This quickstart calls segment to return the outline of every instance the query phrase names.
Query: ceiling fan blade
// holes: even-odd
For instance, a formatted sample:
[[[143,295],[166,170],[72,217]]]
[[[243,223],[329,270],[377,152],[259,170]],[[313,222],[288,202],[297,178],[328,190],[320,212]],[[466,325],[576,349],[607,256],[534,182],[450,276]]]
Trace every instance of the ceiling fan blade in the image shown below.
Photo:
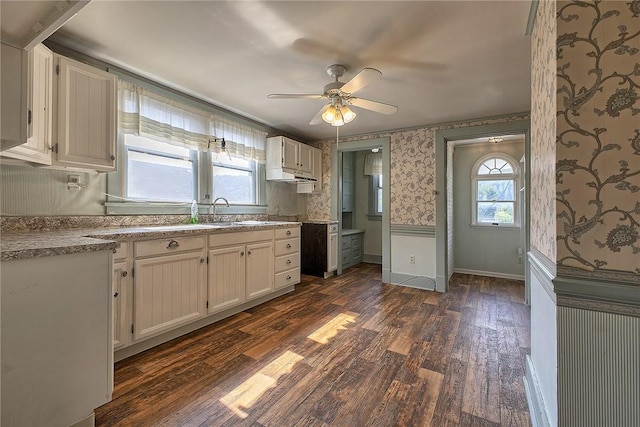
[[[331,105],[332,104],[328,104],[321,108],[317,113],[310,122],[310,125],[316,125],[322,123],[322,115]]]
[[[353,93],[361,89],[373,81],[381,77],[383,75],[379,70],[371,68],[364,68],[354,77],[348,82],[344,84],[341,88],[342,91],[348,93]]]
[[[320,99],[324,96],[321,94],[270,94],[266,97],[272,99]]]
[[[350,98],[349,101],[351,105],[387,115],[394,114],[398,109],[398,107],[393,105],[369,100],[362,98]]]

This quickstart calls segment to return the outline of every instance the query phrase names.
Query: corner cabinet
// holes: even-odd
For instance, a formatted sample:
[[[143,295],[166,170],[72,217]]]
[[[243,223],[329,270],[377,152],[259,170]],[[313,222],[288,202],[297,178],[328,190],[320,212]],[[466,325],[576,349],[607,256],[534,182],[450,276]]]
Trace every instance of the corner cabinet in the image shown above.
[[[117,78],[109,73],[59,55],[54,55],[55,70],[54,89],[57,117],[54,123],[54,149],[56,153],[54,165],[92,169],[100,171],[116,171],[116,148]]]
[[[21,160],[42,165],[51,165],[52,161],[52,101],[53,67],[53,53],[43,45],[39,44],[28,52],[28,97],[27,101],[28,111],[27,142],[23,144],[2,152],[2,156]]]

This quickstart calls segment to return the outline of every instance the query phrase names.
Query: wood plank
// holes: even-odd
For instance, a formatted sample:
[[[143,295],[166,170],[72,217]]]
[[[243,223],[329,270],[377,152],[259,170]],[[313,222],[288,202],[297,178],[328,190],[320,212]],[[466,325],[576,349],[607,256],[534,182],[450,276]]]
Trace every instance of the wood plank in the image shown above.
[[[451,281],[451,291],[447,295],[381,283],[380,266],[361,264],[342,275],[325,280],[302,275],[301,284],[291,293],[117,363],[113,400],[96,410],[96,425],[212,425],[226,427],[403,425],[460,427],[508,425],[529,427],[530,423],[523,381],[525,358],[529,352],[530,309],[519,300],[525,289],[522,282],[455,274]],[[346,316],[354,319],[345,323]]]

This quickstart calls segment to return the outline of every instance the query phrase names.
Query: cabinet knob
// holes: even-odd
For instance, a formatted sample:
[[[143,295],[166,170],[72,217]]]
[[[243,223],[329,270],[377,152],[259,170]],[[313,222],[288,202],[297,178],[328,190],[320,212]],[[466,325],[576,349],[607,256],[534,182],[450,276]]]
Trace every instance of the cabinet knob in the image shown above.
[[[180,246],[178,242],[172,239],[170,241],[167,246],[167,249],[172,249],[176,248]]]
[[[250,250],[246,252],[248,253],[246,254],[251,255],[251,251]]]
[[[117,292],[115,292],[113,296],[115,297],[113,298],[118,297],[119,293]]]
[[[291,260],[289,259],[287,259],[286,262],[286,264],[291,264]]]
[[[288,243],[286,246],[287,249],[291,248],[291,244]]]
[[[110,158],[111,160],[115,160],[115,155],[111,155]]]
[[[286,277],[286,280],[290,280],[291,278],[290,274],[289,276],[288,274]]]
[[[291,235],[291,231],[289,230],[287,230],[286,233],[287,236]]]
[[[244,256],[244,251],[241,251],[240,254],[241,257]]]
[[[204,263],[205,262],[205,258],[200,258],[200,263]]]
[[[113,249],[112,251],[115,255],[117,253],[117,249]]]
[[[128,272],[126,271],[124,271],[121,273],[122,277],[126,277],[128,276]]]

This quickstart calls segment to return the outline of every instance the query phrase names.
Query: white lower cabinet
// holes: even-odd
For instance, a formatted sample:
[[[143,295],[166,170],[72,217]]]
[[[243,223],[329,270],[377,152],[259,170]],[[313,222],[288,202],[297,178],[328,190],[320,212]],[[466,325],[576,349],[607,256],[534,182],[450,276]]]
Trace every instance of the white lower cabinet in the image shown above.
[[[245,301],[245,263],[244,256],[245,246],[242,245],[213,249],[209,251],[208,312],[211,313],[217,312],[239,304]]]
[[[273,290],[273,230],[262,230],[251,232],[240,232],[209,235],[209,267],[208,278],[209,313],[215,313],[269,293]]]
[[[127,309],[129,305],[130,285],[130,276],[128,270],[128,265],[126,261],[114,262],[112,279],[113,303],[113,346],[114,350],[127,346],[130,342],[131,338]]]
[[[206,289],[207,285],[206,260],[203,237],[190,237],[188,238],[162,239],[152,241],[136,242],[134,246],[136,258],[140,254],[150,255],[163,254],[142,259],[135,258],[134,267],[133,341],[137,341],[148,338],[197,320],[206,314]],[[187,252],[176,253],[182,250]]]
[[[277,229],[275,232],[275,263],[276,267],[275,272],[274,284],[275,290],[296,284],[300,282],[300,226]]]

